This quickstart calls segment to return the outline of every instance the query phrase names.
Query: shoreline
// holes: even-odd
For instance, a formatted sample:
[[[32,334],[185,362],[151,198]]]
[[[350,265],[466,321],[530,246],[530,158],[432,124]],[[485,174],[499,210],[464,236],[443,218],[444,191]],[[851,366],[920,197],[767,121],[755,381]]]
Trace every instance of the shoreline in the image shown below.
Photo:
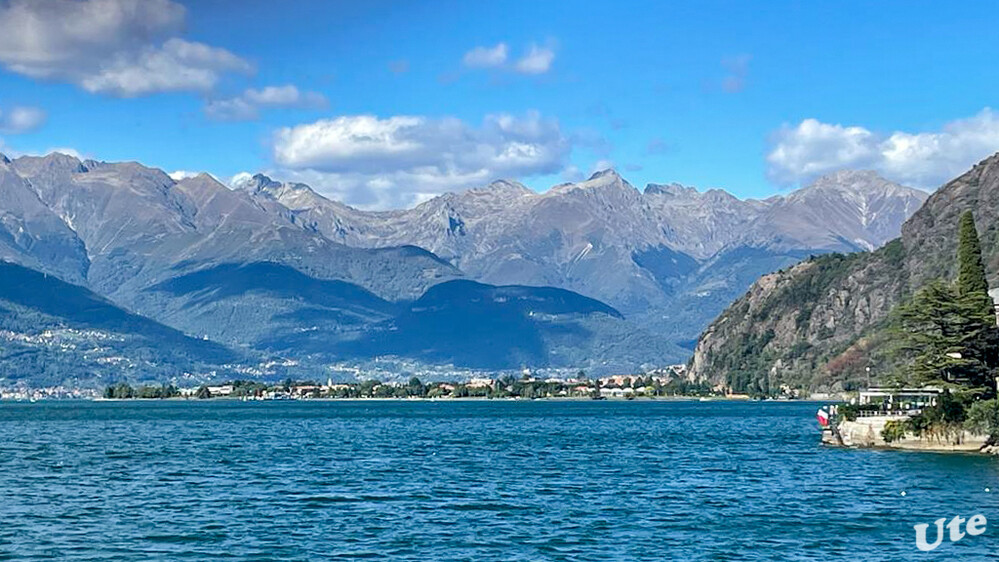
[[[863,418],[853,421],[843,421],[835,428],[823,429],[821,433],[821,443],[828,447],[850,449],[866,449],[884,451],[924,452],[935,453],[981,455],[999,455],[999,448],[987,446],[988,437],[963,430],[942,435],[922,436],[907,435],[895,441],[886,442],[881,433],[887,421],[897,421],[897,417],[881,417]]]
[[[789,400],[756,400],[740,397],[725,397],[672,396],[668,397],[637,397],[633,398],[607,397],[596,399],[585,397],[547,397],[531,398],[509,397],[498,398],[476,397],[438,397],[434,398],[418,397],[363,397],[341,398],[328,397],[318,398],[295,398],[273,399],[233,397],[192,398],[186,397],[156,398],[107,398],[103,397],[85,398],[45,398],[34,400],[0,400],[0,403],[27,403],[77,401],[96,402],[201,402],[205,403],[218,402],[431,402],[540,402],[544,401],[557,402],[725,402],[752,403],[818,403],[822,401],[809,398]]]

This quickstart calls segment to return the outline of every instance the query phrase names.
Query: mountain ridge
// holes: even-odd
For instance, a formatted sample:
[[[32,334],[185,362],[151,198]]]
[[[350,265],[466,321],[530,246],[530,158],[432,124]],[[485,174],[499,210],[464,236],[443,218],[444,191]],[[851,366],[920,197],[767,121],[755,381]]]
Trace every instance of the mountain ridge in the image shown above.
[[[42,157],[20,157],[0,164],[0,201],[25,201],[25,205],[10,204],[0,232],[0,255],[88,287],[120,306],[193,335],[260,352],[294,352],[286,345],[301,333],[321,360],[335,359],[329,349],[348,351],[345,341],[370,342],[353,348],[387,352],[403,349],[422,357],[477,359],[445,350],[435,354],[401,340],[372,340],[395,321],[406,321],[411,344],[448,316],[398,312],[445,284],[462,279],[493,287],[481,295],[515,285],[543,297],[550,286],[609,307],[623,316],[584,314],[543,326],[538,318],[523,324],[524,309],[476,307],[462,299],[481,298],[447,284],[451,311],[468,323],[478,314],[512,315],[504,327],[520,326],[538,336],[520,357],[550,366],[576,360],[603,369],[626,370],[681,361],[690,353],[677,346],[693,339],[710,320],[760,275],[796,263],[807,255],[875,246],[924,193],[863,174],[837,176],[829,185],[762,200],[743,201],[723,191],[653,184],[640,191],[613,170],[599,171],[583,182],[561,184],[539,194],[514,181],[498,180],[479,188],[438,196],[410,209],[372,212],[327,199],[305,184],[276,182],[264,175],[244,176],[230,188],[206,173],[175,178],[137,162],[98,162],[55,153]],[[160,290],[201,278],[201,293]],[[317,297],[318,290],[351,296],[337,303]],[[287,283],[286,290],[271,290],[259,282]],[[881,196],[857,198],[867,184]],[[29,236],[14,237],[21,224],[33,227]],[[827,216],[843,218],[845,225],[829,224]],[[368,293],[382,303],[372,308]]]
[[[690,377],[746,391],[765,391],[781,384],[825,391],[856,387],[865,383],[866,367],[871,367],[875,379],[885,374],[878,368],[884,363],[879,351],[884,334],[880,329],[895,307],[932,279],[951,279],[955,275],[958,217],[966,210],[972,211],[977,221],[990,287],[999,285],[999,152],[942,186],[901,226],[901,235],[876,251],[818,257],[762,277],[713,322],[700,337],[691,362]]]
[[[880,246],[896,234],[898,226],[929,194],[889,182],[870,172],[847,172],[821,179],[816,184],[779,197],[741,200],[718,188],[702,192],[676,184],[650,184],[641,192],[612,170],[602,170],[580,183],[563,183],[539,194],[513,181],[494,182],[487,187],[438,196],[407,210],[363,212],[310,191],[304,196],[260,174],[253,194],[283,203],[309,227],[349,246],[364,247],[407,243],[428,249],[478,281],[498,285],[558,286],[604,301],[630,315],[686,339],[694,338],[708,321],[748,287],[747,279],[791,264],[812,253],[865,250]],[[664,261],[647,259],[653,255],[669,256],[678,266],[671,271]],[[753,251],[766,259],[757,264],[745,258]],[[709,307],[702,307],[706,294],[714,293]],[[859,197],[864,183],[872,192]],[[691,311],[674,315],[670,310]]]

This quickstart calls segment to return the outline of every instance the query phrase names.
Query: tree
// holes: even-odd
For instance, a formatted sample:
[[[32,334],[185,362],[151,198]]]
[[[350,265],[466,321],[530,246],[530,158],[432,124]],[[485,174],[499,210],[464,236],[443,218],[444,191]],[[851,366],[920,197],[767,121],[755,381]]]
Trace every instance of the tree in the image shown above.
[[[981,247],[972,211],[967,211],[960,218],[959,227],[958,263],[959,267],[957,286],[959,294],[963,297],[969,296],[975,293],[981,293],[988,297],[988,285],[982,255]]]
[[[940,382],[960,383],[975,388],[991,386],[992,372],[996,364],[996,346],[999,341],[994,316],[991,310],[984,312],[976,302],[961,297],[955,288],[940,281],[932,281],[917,293],[912,300],[899,308],[897,315],[900,331],[900,349],[913,358],[910,381],[920,384]]]
[[[206,385],[202,385],[196,392],[196,398],[201,399],[209,399],[212,397],[211,393],[209,389]]]
[[[426,391],[425,387],[421,380],[418,377],[414,376],[409,379],[408,385],[408,391],[409,395],[414,396],[424,396]]]
[[[902,354],[912,360],[910,381],[915,383],[948,382],[963,384],[975,393],[984,390],[991,392],[995,370],[999,363],[999,332],[985,274],[980,243],[972,214],[969,210],[960,217],[958,228],[958,278],[953,286],[937,281],[930,282],[914,296],[912,300],[899,308],[897,315],[901,332],[898,342]]]

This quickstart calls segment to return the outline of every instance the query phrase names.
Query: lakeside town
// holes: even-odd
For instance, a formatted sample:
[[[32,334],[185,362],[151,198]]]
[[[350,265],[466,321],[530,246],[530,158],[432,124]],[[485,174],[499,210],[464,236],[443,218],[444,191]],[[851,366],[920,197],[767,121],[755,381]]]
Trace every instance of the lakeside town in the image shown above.
[[[406,381],[381,381],[374,379],[352,382],[339,382],[329,379],[324,383],[308,380],[286,380],[279,382],[240,379],[222,383],[183,387],[172,384],[132,385],[124,382],[107,386],[104,390],[57,387],[34,389],[0,389],[0,400],[99,399],[108,400],[152,399],[205,400],[210,399],[255,400],[374,399],[462,399],[471,398],[494,399],[607,399],[674,398],[680,397],[749,399],[749,395],[732,395],[723,388],[688,380],[685,365],[675,365],[641,374],[589,378],[581,371],[569,378],[544,377],[526,371],[519,377],[509,374],[495,378],[477,377],[461,381],[424,381],[415,376]],[[784,388],[782,398],[796,398],[801,397],[790,388]]]

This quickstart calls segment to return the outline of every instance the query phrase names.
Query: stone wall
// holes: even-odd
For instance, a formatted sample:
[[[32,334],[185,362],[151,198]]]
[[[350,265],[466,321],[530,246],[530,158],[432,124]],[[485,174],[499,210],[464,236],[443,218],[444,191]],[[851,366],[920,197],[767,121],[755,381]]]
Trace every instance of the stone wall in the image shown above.
[[[984,447],[987,436],[973,434],[963,430],[939,435],[915,437],[910,434],[900,440],[889,443],[885,442],[881,434],[888,421],[901,421],[907,418],[903,416],[878,416],[859,418],[855,421],[841,421],[837,427],[843,443],[840,443],[830,431],[823,431],[823,442],[832,445],[910,450],[959,452],[978,452]]]

